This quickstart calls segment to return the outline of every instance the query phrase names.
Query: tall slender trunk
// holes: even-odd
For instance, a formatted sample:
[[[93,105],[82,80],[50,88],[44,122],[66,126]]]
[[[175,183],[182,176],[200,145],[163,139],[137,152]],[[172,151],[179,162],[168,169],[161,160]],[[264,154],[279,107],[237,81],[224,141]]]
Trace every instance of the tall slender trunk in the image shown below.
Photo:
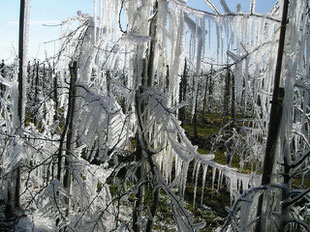
[[[24,44],[25,18],[25,0],[21,0],[20,3],[20,10],[19,29],[19,51],[18,49],[19,57],[19,62],[18,81],[18,89],[19,93],[18,100],[18,114],[20,126],[22,126],[24,117],[24,112],[23,107],[25,95],[24,97],[24,75],[23,77],[24,69],[23,71],[24,65]]]
[[[58,77],[57,73],[54,73],[54,71],[52,71],[51,76],[54,77],[53,86],[54,90],[53,94],[53,98],[55,106],[55,111],[54,118],[55,122],[58,118],[58,104],[59,106],[58,101],[58,85],[57,81]]]
[[[74,140],[74,125],[73,121],[75,109],[75,103],[76,89],[75,85],[77,80],[77,62],[75,61],[69,65],[70,74],[71,78],[70,80],[69,97],[68,110],[64,127],[60,140],[60,143],[58,153],[57,174],[57,178],[61,183],[62,181],[63,158],[64,148],[65,145],[65,154],[64,165],[65,169],[63,177],[63,185],[69,194],[70,193],[71,183],[71,179],[72,177],[69,165],[70,165],[70,156],[72,156]],[[69,217],[69,211],[70,203],[69,198],[65,198],[65,202],[67,205],[66,216]],[[59,220],[56,220],[56,224],[59,225]],[[62,231],[66,231],[65,227]]]
[[[143,93],[145,87],[152,87],[153,83],[154,70],[154,61],[156,41],[157,17],[158,3],[156,0],[153,6],[153,12],[154,16],[150,22],[149,32],[150,40],[148,48],[148,54],[147,59],[143,59],[142,85],[137,91],[135,100],[136,104],[136,109],[138,121],[137,143],[135,155],[136,162],[140,162],[138,169],[137,167],[136,176],[139,184],[138,189],[136,196],[137,200],[136,200],[134,205],[133,222],[133,231],[137,232],[142,231],[138,223],[139,217],[141,213],[143,203],[144,193],[144,186],[143,181],[145,173],[144,166],[144,162],[147,160],[150,164],[152,157],[148,157],[152,154],[148,154],[147,150],[148,146],[148,136],[144,130],[144,126],[148,119],[148,113],[145,113],[145,104],[148,102],[141,102],[139,95]],[[156,213],[157,207],[158,192],[156,190],[153,195],[154,202],[151,210],[152,218],[147,221],[147,231],[151,231],[153,223],[153,217]],[[144,157],[147,156],[147,159]]]
[[[194,138],[198,138],[197,125],[198,127],[197,122],[198,104],[198,100],[199,88],[199,83],[197,83],[196,97],[195,100],[195,106],[193,118],[194,135]],[[195,94],[194,95],[195,97]]]
[[[39,87],[39,62],[38,60],[36,64],[35,62],[35,84],[34,89],[35,87],[34,103],[34,107],[37,107],[38,103],[38,99]],[[36,114],[32,116],[34,117],[33,121],[36,126],[37,122],[37,112],[35,112]]]
[[[75,60],[70,66],[70,72],[71,76],[69,92],[69,97],[68,110],[64,127],[60,140],[60,144],[58,154],[58,167],[57,178],[60,182],[61,181],[61,177],[63,149],[66,140],[66,146],[68,141],[70,140],[70,136],[72,136],[73,117],[74,113],[75,99],[74,94],[75,96],[76,92],[75,83],[77,79],[76,72],[76,67],[77,63]],[[67,136],[67,141],[66,139]]]
[[[75,86],[77,79],[77,62],[73,62],[70,66],[70,76],[71,78],[70,83],[69,104],[69,114],[68,116],[69,120],[66,144],[65,171],[64,179],[63,183],[64,187],[70,195],[70,193],[72,177],[72,173],[69,166],[70,164],[70,157],[72,157],[73,150],[74,146],[75,130],[74,123],[74,118],[76,107],[76,100],[77,90]],[[69,216],[69,212],[70,204],[69,198],[66,198],[66,202],[68,209],[66,214],[67,218]]]
[[[213,104],[213,97],[214,83],[212,79],[212,76],[214,72],[213,69],[212,65],[211,67],[210,74],[208,84],[208,98],[209,106],[211,107]]]
[[[24,122],[24,103],[25,99],[24,92],[24,39],[25,33],[24,35],[25,21],[25,0],[21,0],[20,3],[20,9],[19,30],[19,46],[18,55],[19,59],[18,80],[18,110],[17,115],[18,113],[19,122],[18,129],[21,134]],[[20,172],[21,172],[19,164],[17,164],[17,166],[13,174],[13,176],[15,183],[13,195],[14,196],[13,203],[14,201],[13,208],[18,209],[20,208]]]
[[[225,125],[228,121],[229,111],[229,107],[230,91],[230,87],[231,77],[229,69],[227,69],[227,74],[225,80],[225,86],[224,99],[223,116],[223,122]]]
[[[179,100],[179,102],[186,101],[186,91],[187,73],[187,63],[186,59],[185,59],[183,75],[182,75],[180,83]],[[186,110],[185,106],[180,109],[179,110],[179,120],[181,121],[182,125],[184,124],[186,115]]]
[[[235,125],[235,120],[236,122],[235,115],[235,78],[233,74],[231,76],[231,112],[232,122],[231,126],[234,127]],[[229,72],[231,72],[230,69]]]
[[[204,93],[203,102],[202,116],[202,118],[203,120],[206,112],[207,104],[207,96],[208,82],[209,76],[207,73],[205,83]]]
[[[278,135],[282,114],[283,103],[282,101],[284,94],[284,90],[280,88],[281,73],[283,56],[285,44],[285,37],[287,20],[289,0],[284,0],[282,17],[281,26],[277,59],[275,75],[272,101],[268,134],[268,136],[264,161],[262,180],[261,185],[267,185],[271,183],[271,178],[273,170],[274,162],[275,162],[276,146]],[[258,202],[258,208],[257,215],[260,219],[257,224],[255,230],[256,232],[260,232],[264,230],[264,226],[262,222],[262,217],[264,196],[261,195]]]
[[[133,217],[133,230],[134,232],[138,232],[140,231],[140,227],[138,223],[139,217],[140,217],[142,208],[144,191],[142,183],[141,186],[138,186],[138,190],[135,196],[136,198],[136,200],[134,204]],[[142,161],[143,157],[143,150],[141,144],[140,144],[138,136],[136,138],[137,142],[135,154],[135,159],[137,162],[141,162],[140,166],[137,169],[136,173],[136,177],[138,181],[141,181],[144,175],[144,170]]]
[[[45,88],[45,85],[43,84],[46,78],[46,65],[44,61],[42,71],[42,90],[46,89]]]
[[[4,78],[5,78],[4,70],[5,66],[4,61],[3,59],[0,65],[0,73],[3,79]],[[4,97],[4,93],[6,89],[5,90],[5,85],[1,84],[0,85],[0,96],[3,97]],[[1,106],[1,100],[0,102],[0,108]]]

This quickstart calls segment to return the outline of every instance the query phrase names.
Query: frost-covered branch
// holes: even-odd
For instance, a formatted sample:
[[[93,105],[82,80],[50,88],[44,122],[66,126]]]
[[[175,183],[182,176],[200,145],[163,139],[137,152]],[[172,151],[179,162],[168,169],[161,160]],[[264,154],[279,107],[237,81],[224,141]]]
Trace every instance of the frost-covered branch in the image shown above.
[[[225,0],[221,0],[220,2],[224,10],[227,14],[232,14],[232,13],[227,4]]]
[[[288,168],[293,168],[291,169],[298,167],[309,157],[310,157],[310,149],[308,149],[308,150],[304,152],[304,154],[292,163],[287,165],[290,167]]]

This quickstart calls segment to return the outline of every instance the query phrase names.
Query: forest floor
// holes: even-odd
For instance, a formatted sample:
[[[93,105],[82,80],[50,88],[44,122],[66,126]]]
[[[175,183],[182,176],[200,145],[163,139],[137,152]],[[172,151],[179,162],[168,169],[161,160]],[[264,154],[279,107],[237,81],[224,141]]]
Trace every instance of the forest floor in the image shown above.
[[[212,168],[209,168],[207,174],[207,180],[205,183],[205,189],[202,191],[202,175],[199,175],[196,190],[195,206],[193,203],[195,188],[195,181],[193,177],[193,170],[194,164],[192,163],[189,168],[188,178],[185,193],[185,207],[194,215],[198,222],[199,220],[203,220],[207,223],[202,232],[209,232],[213,231],[220,226],[224,224],[227,214],[226,207],[231,207],[232,201],[224,179],[223,184],[219,185],[217,182],[218,178],[216,178],[212,189]],[[200,118],[197,128],[197,136],[194,138],[194,125],[190,122],[184,123],[183,127],[185,130],[188,137],[194,145],[197,145],[199,153],[203,154],[207,154],[214,152],[216,158],[212,161],[225,165],[227,164],[227,159],[225,155],[227,151],[225,146],[217,146],[215,152],[213,144],[215,138],[223,126],[223,120],[221,115],[213,114],[206,114],[204,118]],[[175,231],[173,224],[173,216],[169,205],[168,198],[162,193],[158,211],[158,219],[154,226],[154,231]],[[13,231],[12,229],[14,222],[5,222],[6,228],[0,223],[0,231]],[[239,156],[234,156],[230,165],[235,168],[240,168],[239,161]],[[293,186],[297,187],[301,185],[301,178],[297,178],[293,180]],[[22,221],[19,223],[24,229],[26,224],[32,227],[32,223]],[[310,186],[310,179],[309,175],[305,180],[304,186]],[[247,165],[241,172],[246,173],[252,172]],[[166,224],[162,222],[169,222]],[[202,194],[203,192],[203,201],[202,198]]]
[[[202,184],[201,175],[198,179],[196,202],[196,206],[193,208],[194,183],[196,181],[192,179],[192,174],[193,164],[189,170],[187,187],[185,193],[185,199],[188,203],[188,209],[197,217],[204,220],[206,222],[206,226],[203,231],[212,231],[224,223],[227,213],[225,208],[231,205],[230,193],[227,191],[225,183],[223,186],[219,186],[215,179],[214,187],[212,190],[212,172],[211,167],[207,173],[207,178],[204,191],[203,202],[201,202],[202,187],[201,182]],[[204,154],[209,154],[212,150],[212,141],[217,133],[218,134],[222,126],[223,126],[222,119],[218,114],[207,114],[203,119],[199,120],[197,127],[197,137],[194,137],[194,125],[190,122],[185,123],[183,126],[187,135],[193,144],[198,146],[199,153]],[[226,164],[225,149],[222,148],[216,151],[214,161],[224,165]],[[237,161],[234,161],[234,166]]]
[[[223,224],[227,215],[227,212],[225,208],[231,206],[232,202],[230,195],[224,180],[222,186],[217,187],[218,185],[215,178],[214,189],[212,189],[212,170],[209,168],[207,175],[206,188],[204,191],[203,202],[200,201],[201,197],[201,187],[202,180],[198,179],[196,202],[196,208],[193,207],[194,183],[195,181],[192,177],[193,164],[190,168],[188,176],[189,177],[185,195],[185,199],[188,204],[188,209],[196,216],[206,221],[207,225],[203,231],[214,231],[219,226]],[[187,135],[193,144],[198,146],[199,153],[204,154],[214,153],[215,157],[213,161],[223,165],[227,165],[227,158],[225,153],[228,152],[226,147],[218,144],[214,152],[213,143],[216,135],[220,132],[224,125],[222,116],[217,114],[209,113],[199,120],[197,127],[197,136],[194,138],[194,123],[188,122],[183,125]],[[292,188],[298,188],[302,187],[305,188],[310,187],[310,176],[308,174],[302,178],[300,176],[292,179]],[[231,161],[231,167],[236,168],[241,172],[247,174],[251,173],[251,168],[249,164],[244,165],[242,171],[240,168],[240,161],[239,156],[234,156]],[[248,120],[240,117],[236,121],[236,127],[243,120]],[[256,173],[260,174],[259,169]]]

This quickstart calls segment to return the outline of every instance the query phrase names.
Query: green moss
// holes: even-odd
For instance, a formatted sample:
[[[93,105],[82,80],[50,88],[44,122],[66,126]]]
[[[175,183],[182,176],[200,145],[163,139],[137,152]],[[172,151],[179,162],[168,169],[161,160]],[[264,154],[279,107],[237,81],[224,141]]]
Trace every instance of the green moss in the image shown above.
[[[292,187],[295,188],[309,188],[310,186],[310,173],[308,173],[304,178],[304,182],[302,182],[302,177],[300,176],[298,176],[294,178],[292,178]]]
[[[99,181],[97,184],[97,193],[99,193],[102,189],[103,186],[102,185]]]
[[[213,135],[217,134],[219,131],[219,127],[217,127],[213,125],[198,125],[197,128],[197,132],[199,137],[206,139]],[[187,133],[191,136],[193,136],[194,130],[194,128],[192,124],[184,124],[183,127]]]
[[[110,192],[113,197],[116,197],[118,194],[119,193],[118,188],[115,184],[110,184],[109,187]]]
[[[203,205],[200,205],[201,195],[201,190],[202,190],[201,186],[197,186],[196,197],[196,205],[197,206],[193,207],[194,185],[189,185],[186,189],[185,196],[185,200],[189,203],[185,206],[189,210],[194,214],[197,219],[197,223],[199,220],[203,220],[206,222],[206,226],[200,231],[211,231],[213,230],[223,223],[227,214],[225,207],[230,204],[230,197],[228,192],[223,189],[221,191],[217,192],[208,187],[207,186],[204,192]]]

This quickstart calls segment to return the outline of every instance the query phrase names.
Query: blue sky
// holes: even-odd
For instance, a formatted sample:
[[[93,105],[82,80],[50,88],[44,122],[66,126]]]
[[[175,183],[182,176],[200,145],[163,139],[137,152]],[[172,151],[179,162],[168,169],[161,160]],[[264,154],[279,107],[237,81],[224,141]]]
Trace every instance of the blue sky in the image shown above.
[[[93,0],[31,0],[30,19],[29,52],[29,58],[39,58],[41,59],[45,57],[45,50],[48,56],[53,55],[54,47],[54,43],[44,44],[44,42],[56,39],[59,37],[60,27],[46,27],[41,24],[56,24],[70,17],[75,16],[77,11],[80,10],[85,13],[93,14]],[[17,52],[18,31],[19,9],[19,0],[0,0],[0,59],[11,60],[15,56],[14,48]],[[268,12],[274,4],[276,0],[256,0],[256,11],[260,13]],[[225,0],[232,11],[235,11],[237,3],[241,3],[243,11],[249,11],[250,0]],[[210,10],[203,0],[188,0],[188,4],[195,8],[211,11]],[[213,0],[214,4],[222,11],[218,0]]]

